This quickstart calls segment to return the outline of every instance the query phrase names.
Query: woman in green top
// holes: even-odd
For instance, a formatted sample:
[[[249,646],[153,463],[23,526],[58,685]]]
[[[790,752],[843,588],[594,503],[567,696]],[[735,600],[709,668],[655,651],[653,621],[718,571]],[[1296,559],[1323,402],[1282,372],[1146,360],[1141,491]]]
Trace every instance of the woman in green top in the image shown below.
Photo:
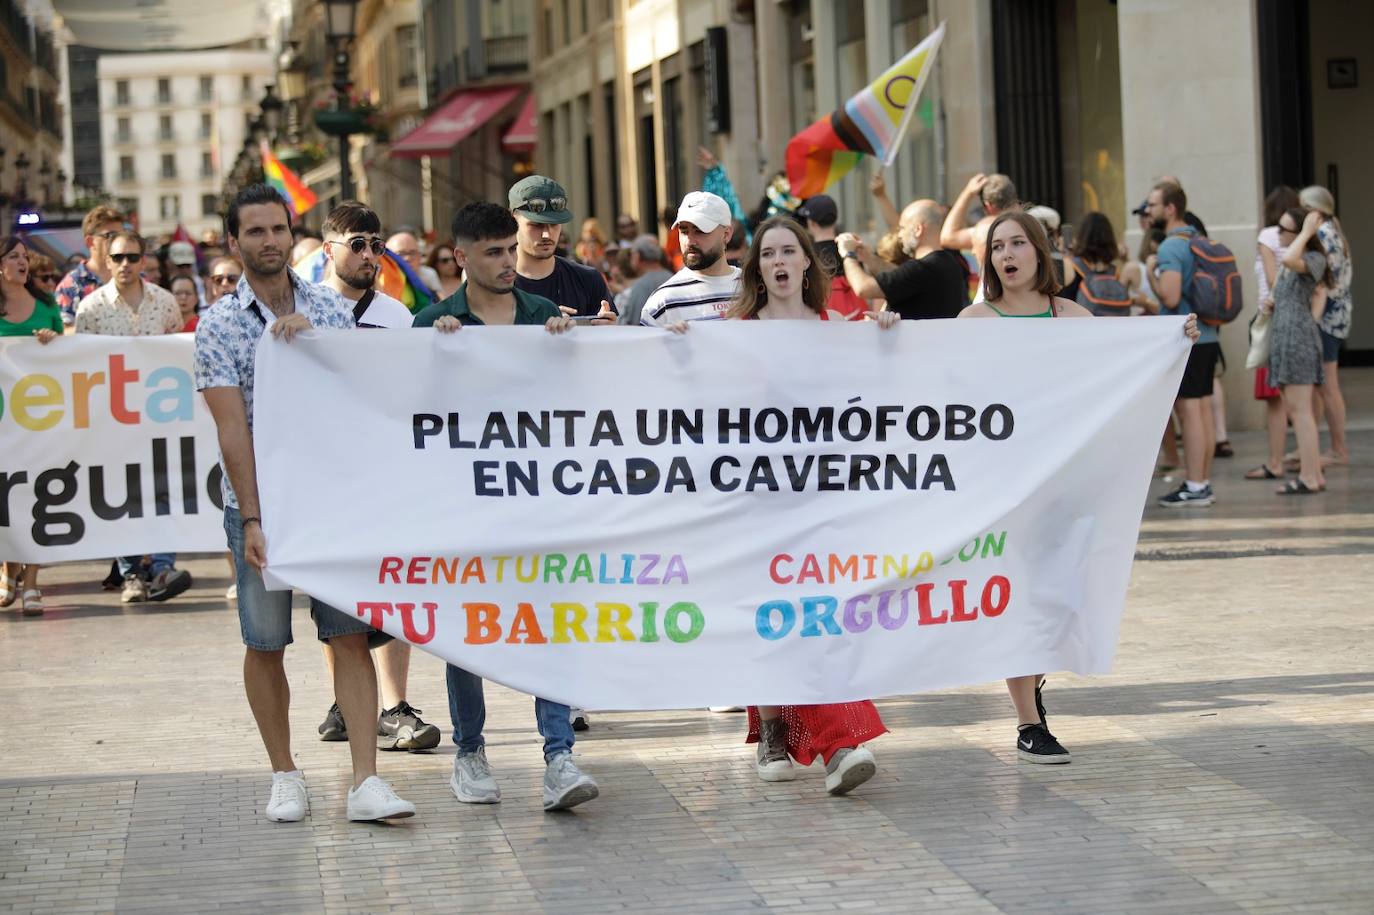
[[[0,336],[35,336],[43,345],[63,334],[63,326],[57,305],[38,288],[29,273],[27,251],[23,243],[15,237],[0,238]],[[19,597],[23,615],[36,616],[43,612],[42,594],[37,585],[38,565],[6,562],[0,568],[0,607],[8,607]]]
[[[43,344],[63,334],[63,326],[57,306],[51,297],[43,293],[29,273],[27,247],[16,237],[0,238],[0,336],[37,336]]]
[[[1049,243],[1038,220],[1022,211],[1008,211],[997,218],[989,228],[983,259],[985,300],[968,306],[959,314],[959,318],[1001,317],[1014,318],[1070,318],[1093,317],[1092,313],[1077,303],[1056,295],[1059,289]],[[1017,751],[1019,758],[1036,763],[1068,763],[1072,758],[1048,730],[1041,693],[1044,674],[1008,678],[1006,683],[1018,717]],[[1189,315],[1184,332],[1194,343],[1199,337],[1195,316]]]

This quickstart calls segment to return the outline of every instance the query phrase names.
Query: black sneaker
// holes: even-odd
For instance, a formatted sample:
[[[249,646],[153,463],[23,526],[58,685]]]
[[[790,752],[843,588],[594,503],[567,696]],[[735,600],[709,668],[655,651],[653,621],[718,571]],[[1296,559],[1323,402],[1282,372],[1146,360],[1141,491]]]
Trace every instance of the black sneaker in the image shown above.
[[[386,750],[400,750],[417,751],[434,749],[440,743],[441,735],[437,726],[423,722],[419,716],[421,712],[402,700],[395,708],[383,710],[378,720],[378,748]]]
[[[571,725],[574,731],[579,732],[586,732],[589,728],[589,717],[584,709],[576,708],[571,708],[570,713]]]
[[[1211,484],[1204,486],[1202,490],[1196,492],[1189,489],[1185,482],[1174,491],[1158,499],[1158,503],[1162,506],[1168,508],[1192,506],[1197,506],[1201,507],[1210,506],[1215,502]]]
[[[171,568],[155,576],[148,585],[147,594],[149,600],[155,602],[165,601],[182,593],[189,589],[192,584],[192,576],[188,571]]]
[[[1018,755],[1022,760],[1039,764],[1062,764],[1071,762],[1071,755],[1054,737],[1043,724],[1020,725],[1018,729],[1017,746]]]
[[[337,703],[330,708],[323,722],[318,728],[321,741],[347,741],[346,725]]]

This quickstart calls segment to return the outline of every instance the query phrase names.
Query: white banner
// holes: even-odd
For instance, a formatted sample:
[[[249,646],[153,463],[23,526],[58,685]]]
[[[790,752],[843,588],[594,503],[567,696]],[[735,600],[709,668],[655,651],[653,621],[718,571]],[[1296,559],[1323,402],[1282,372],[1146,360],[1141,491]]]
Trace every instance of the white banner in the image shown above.
[[[589,709],[647,709],[754,703],[817,703],[879,697],[1061,669],[1096,674],[1110,669],[1142,511],[1159,438],[1189,350],[1180,319],[1145,318],[1114,321],[909,321],[884,334],[873,323],[727,322],[698,324],[682,337],[634,328],[582,329],[554,338],[539,328],[468,328],[450,336],[412,331],[312,332],[291,344],[265,340],[258,353],[255,437],[271,585],[295,587],[494,681]]]
[[[195,392],[192,371],[193,338],[188,333],[158,337],[64,336],[45,346],[30,338],[0,338],[0,560],[44,563],[149,553],[225,550],[215,428],[202,398]]]

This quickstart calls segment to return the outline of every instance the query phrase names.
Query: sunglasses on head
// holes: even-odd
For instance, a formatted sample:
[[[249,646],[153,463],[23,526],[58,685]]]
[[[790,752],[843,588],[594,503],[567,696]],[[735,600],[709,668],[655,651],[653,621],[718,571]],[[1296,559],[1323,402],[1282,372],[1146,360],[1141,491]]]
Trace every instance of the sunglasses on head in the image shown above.
[[[518,208],[538,215],[546,211],[559,212],[566,210],[568,200],[564,197],[552,197],[550,198],[535,198],[527,200]]]
[[[373,255],[379,257],[386,251],[385,243],[381,240],[376,238],[369,239],[362,236],[356,236],[343,241],[336,242],[347,246],[355,255],[359,255],[370,248]]]
[[[110,254],[109,258],[113,263],[120,264],[128,263],[132,264],[141,262],[145,258],[143,254],[132,252],[120,253]]]
[[[215,283],[226,284],[235,284],[239,281],[240,276],[236,274],[217,274],[210,277],[211,281]]]

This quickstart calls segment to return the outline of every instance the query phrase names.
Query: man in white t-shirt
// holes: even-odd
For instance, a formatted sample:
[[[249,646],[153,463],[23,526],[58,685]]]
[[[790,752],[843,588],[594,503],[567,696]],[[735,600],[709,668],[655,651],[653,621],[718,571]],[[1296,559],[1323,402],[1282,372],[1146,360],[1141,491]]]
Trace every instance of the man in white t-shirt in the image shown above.
[[[334,290],[350,305],[356,328],[399,328],[412,326],[413,316],[402,302],[373,288],[386,247],[381,236],[381,221],[375,212],[361,203],[350,201],[335,207],[323,224],[324,249],[328,267],[322,284]],[[434,749],[442,738],[437,726],[421,721],[418,710],[407,704],[406,695],[411,645],[375,632],[370,638],[384,707],[378,722],[378,746],[383,749],[416,751]],[[318,729],[322,740],[347,740],[347,732],[336,702]],[[327,665],[332,669],[333,659],[329,643],[321,642]]]
[[[672,323],[723,318],[739,295],[740,268],[731,266],[724,257],[726,245],[731,235],[731,210],[724,199],[710,192],[694,191],[685,196],[677,212],[677,219],[671,230],[679,232],[684,267],[650,295],[643,306],[640,323],[647,326],[664,326]]]

